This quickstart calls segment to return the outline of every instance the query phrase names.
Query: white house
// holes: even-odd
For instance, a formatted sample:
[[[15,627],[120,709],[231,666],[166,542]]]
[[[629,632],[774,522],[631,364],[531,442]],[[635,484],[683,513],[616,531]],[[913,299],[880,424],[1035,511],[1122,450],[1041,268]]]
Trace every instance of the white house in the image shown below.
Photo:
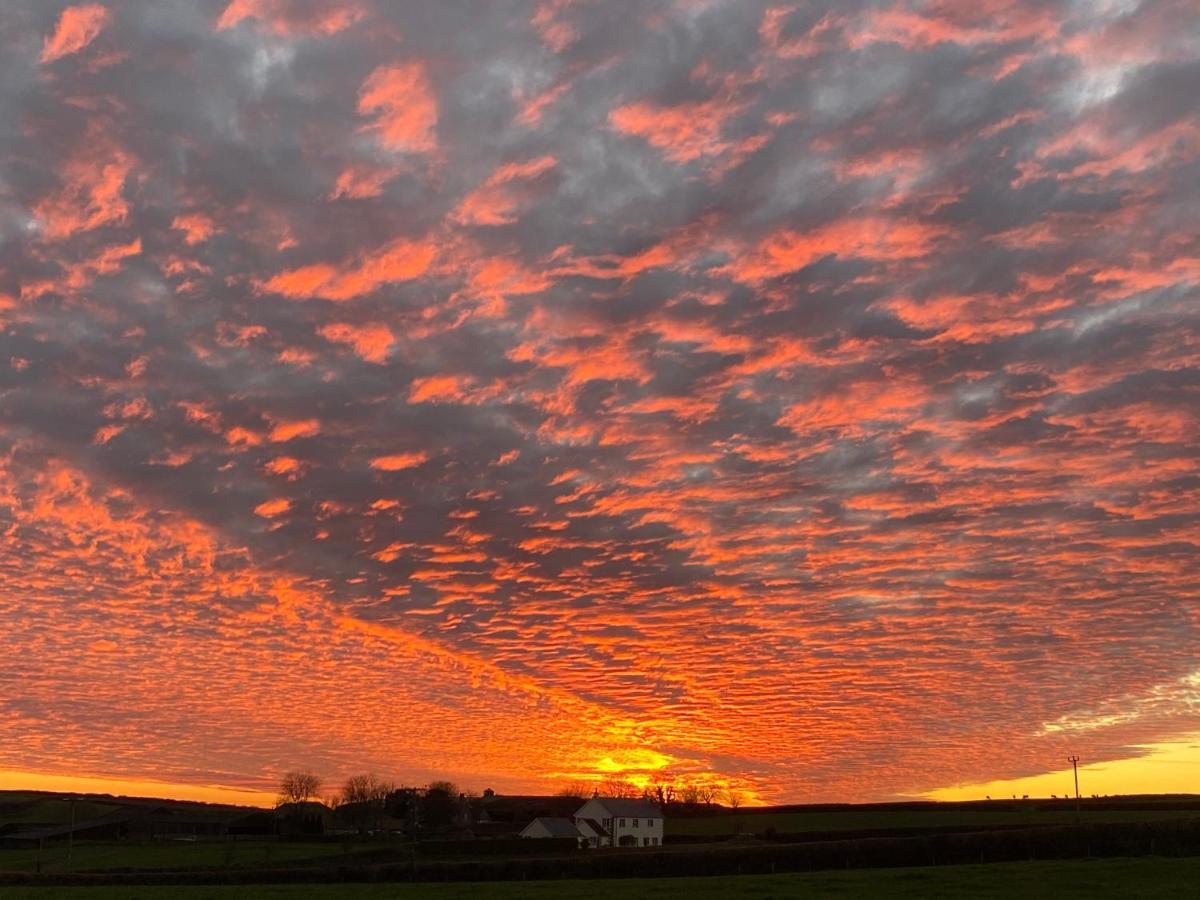
[[[596,796],[586,802],[575,813],[573,819],[575,826],[586,840],[586,846],[597,847],[627,846],[648,847],[661,845],[664,831],[664,819],[662,811],[658,805],[646,800],[602,797]]]
[[[583,836],[573,821],[567,818],[545,817],[538,817],[529,823],[520,833],[521,838],[563,838],[568,837],[578,839],[583,846]]]

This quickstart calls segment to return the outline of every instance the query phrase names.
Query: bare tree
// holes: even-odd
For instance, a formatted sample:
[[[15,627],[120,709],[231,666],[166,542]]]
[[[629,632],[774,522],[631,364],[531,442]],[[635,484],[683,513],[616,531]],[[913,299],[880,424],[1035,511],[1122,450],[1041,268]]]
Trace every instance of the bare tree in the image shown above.
[[[557,792],[556,796],[583,799],[591,796],[593,789],[587,782],[580,780],[574,780],[566,784]]]
[[[738,791],[731,788],[726,793],[726,800],[727,804],[731,810],[736,812],[743,805],[743,795]]]
[[[699,799],[707,806],[711,807],[717,795],[717,787],[711,782],[704,782],[699,789]]]
[[[350,776],[343,785],[341,800],[342,806],[355,806],[354,815],[361,833],[365,833],[372,823],[377,824],[383,815],[386,799],[394,789],[394,785],[379,778],[373,773]]]
[[[673,780],[669,777],[662,777],[647,786],[643,793],[644,798],[657,803],[664,808],[674,802],[676,790]]]
[[[636,786],[627,780],[616,778],[611,778],[606,780],[601,784],[599,792],[603,796],[617,798],[637,798],[641,793]]]
[[[701,787],[692,781],[682,786],[679,793],[680,801],[685,804],[691,805],[695,805],[699,803],[701,798]]]
[[[281,803],[298,803],[305,802],[317,795],[322,785],[322,778],[309,771],[297,771],[288,771],[281,779],[279,793]]]

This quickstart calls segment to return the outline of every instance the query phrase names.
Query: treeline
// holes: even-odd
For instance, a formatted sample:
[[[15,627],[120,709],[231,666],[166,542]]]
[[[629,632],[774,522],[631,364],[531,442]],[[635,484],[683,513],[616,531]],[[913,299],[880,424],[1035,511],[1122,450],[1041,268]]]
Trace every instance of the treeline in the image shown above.
[[[612,778],[597,782],[579,780],[570,782],[559,791],[559,795],[584,799],[594,796],[641,799],[656,803],[665,810],[681,807],[711,807],[722,804],[733,810],[739,809],[744,801],[744,795],[735,788],[724,786],[709,778],[687,778],[661,777],[641,787],[626,779]]]
[[[364,833],[382,830],[402,830],[414,832],[420,829],[444,829],[455,825],[458,819],[465,818],[467,798],[452,781],[444,780],[434,781],[425,786],[403,786],[372,773],[355,774],[347,778],[338,789],[326,792],[324,779],[309,770],[288,771],[281,779],[276,807],[277,815],[288,822],[293,833],[325,833],[335,821]]]

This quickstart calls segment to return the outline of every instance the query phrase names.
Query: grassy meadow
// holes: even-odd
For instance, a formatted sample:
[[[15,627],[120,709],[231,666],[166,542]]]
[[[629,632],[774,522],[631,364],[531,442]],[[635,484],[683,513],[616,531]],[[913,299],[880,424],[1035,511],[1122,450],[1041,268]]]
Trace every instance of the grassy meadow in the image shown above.
[[[322,858],[339,857],[361,849],[352,843],[247,841],[77,842],[72,849],[70,871],[77,872],[112,870],[235,868],[250,866],[270,866]],[[0,872],[32,872],[38,869],[39,852],[36,848],[4,849],[0,850]],[[40,871],[45,874],[67,871],[67,845],[59,840],[40,851]],[[8,889],[0,887],[0,897]]]
[[[989,809],[947,805],[944,809],[898,810],[824,810],[781,812],[746,811],[710,816],[669,818],[666,822],[666,835],[702,837],[737,834],[762,834],[770,827],[780,834],[874,830],[1047,825],[1069,825],[1075,822],[1075,811],[1061,808]],[[1154,821],[1175,818],[1199,818],[1200,811],[1165,807],[1158,809],[1082,809],[1081,820],[1084,824]]]
[[[1063,900],[1092,900],[1096,898],[1194,900],[1200,880],[1200,858],[1143,858],[1135,859],[1083,860],[808,873],[803,874],[694,878],[540,881],[489,883],[356,885],[338,884],[129,887],[3,887],[4,900],[236,900],[249,896],[270,900],[341,900],[478,900],[481,896],[493,900],[606,900],[617,895],[623,900],[782,900],[786,898],[894,898],[898,900],[994,900],[1015,897]]]

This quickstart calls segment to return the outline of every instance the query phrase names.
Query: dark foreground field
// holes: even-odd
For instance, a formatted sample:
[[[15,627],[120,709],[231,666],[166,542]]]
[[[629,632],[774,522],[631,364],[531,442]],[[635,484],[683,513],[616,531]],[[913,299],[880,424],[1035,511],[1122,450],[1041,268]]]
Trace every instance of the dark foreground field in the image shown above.
[[[0,887],[4,900],[234,900],[245,897],[284,900],[295,898],[370,900],[545,900],[558,897],[573,900],[676,900],[766,900],[799,897],[830,898],[896,898],[900,900],[925,900],[929,898],[962,898],[968,900],[1017,897],[1086,900],[1094,898],[1184,898],[1194,900],[1200,893],[1200,858],[1147,858],[1132,859],[1078,860],[775,875],[696,878],[542,881],[509,883],[407,884],[367,885],[343,884],[117,887]]]

